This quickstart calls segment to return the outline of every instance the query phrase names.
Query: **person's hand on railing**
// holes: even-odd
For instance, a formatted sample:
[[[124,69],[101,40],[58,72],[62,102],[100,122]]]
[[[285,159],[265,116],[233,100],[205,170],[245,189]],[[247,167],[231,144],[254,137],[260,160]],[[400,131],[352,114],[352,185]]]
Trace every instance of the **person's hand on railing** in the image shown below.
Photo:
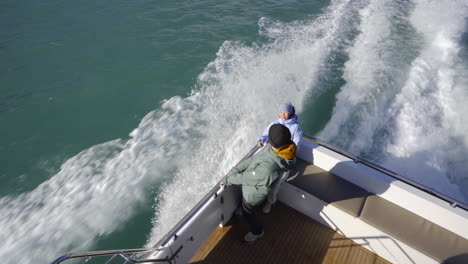
[[[232,168],[231,170],[229,170],[226,174],[221,180],[219,183],[221,187],[225,187],[226,185],[225,179],[233,174]]]
[[[231,175],[233,173],[230,171],[221,179],[220,183],[219,183],[221,187],[225,187],[226,186],[225,179]]]
[[[258,149],[264,145],[265,144],[261,141],[258,141],[258,145],[256,145],[249,151],[247,155],[242,158],[241,161],[242,161],[252,156]],[[237,171],[234,170],[235,167],[233,168],[227,172],[227,174],[223,177],[219,183],[220,188],[221,187],[225,187],[226,185],[225,179],[230,176]]]

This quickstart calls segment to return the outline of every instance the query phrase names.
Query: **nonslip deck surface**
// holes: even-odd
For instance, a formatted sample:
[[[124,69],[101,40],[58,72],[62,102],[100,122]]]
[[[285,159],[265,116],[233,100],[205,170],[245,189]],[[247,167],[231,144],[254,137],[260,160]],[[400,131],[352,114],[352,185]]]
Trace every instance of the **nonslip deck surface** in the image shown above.
[[[342,263],[377,264],[391,263],[361,246],[293,209],[281,203],[277,203],[268,215],[259,214],[264,223],[265,235],[252,244],[245,244],[241,242],[242,238],[248,231],[247,223],[243,217],[233,217],[229,225],[215,230],[190,261],[190,263],[231,263],[235,264],[242,263],[323,263],[338,264]]]

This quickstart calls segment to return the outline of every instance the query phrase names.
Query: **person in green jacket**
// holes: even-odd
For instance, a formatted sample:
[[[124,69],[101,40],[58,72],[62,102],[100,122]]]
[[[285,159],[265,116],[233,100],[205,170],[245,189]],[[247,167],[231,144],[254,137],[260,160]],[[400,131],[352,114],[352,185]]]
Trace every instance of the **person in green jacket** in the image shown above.
[[[295,165],[296,159],[296,145],[291,139],[291,134],[288,128],[280,124],[275,124],[270,127],[268,135],[268,141],[271,145],[264,148],[255,155],[241,162],[232,169],[224,180],[224,184],[229,185],[241,185],[243,198],[241,206],[244,214],[250,226],[250,232],[245,235],[244,241],[249,243],[253,242],[264,234],[263,225],[257,218],[255,212],[257,208],[267,197],[272,187],[279,178],[282,173],[289,170]]]

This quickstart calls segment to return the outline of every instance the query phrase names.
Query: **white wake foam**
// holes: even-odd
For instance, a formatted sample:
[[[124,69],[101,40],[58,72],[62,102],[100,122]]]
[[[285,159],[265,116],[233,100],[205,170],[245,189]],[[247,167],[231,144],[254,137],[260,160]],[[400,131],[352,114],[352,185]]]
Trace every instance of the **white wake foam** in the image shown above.
[[[321,137],[356,153],[369,148],[373,145],[373,134],[383,123],[386,109],[398,90],[409,67],[407,62],[399,57],[403,47],[406,52],[410,52],[414,44],[412,39],[405,39],[405,35],[397,29],[406,25],[405,11],[411,7],[396,1],[373,0],[369,2],[360,12],[361,22],[358,29],[359,33],[353,45],[348,48],[349,59],[345,64],[344,77],[346,83],[336,97],[337,99],[332,118],[320,134]]]
[[[65,252],[83,250],[89,248],[97,237],[111,233],[129,218],[143,201],[148,199],[152,186],[170,177],[178,162],[183,162],[183,153],[188,153],[193,146],[185,142],[198,136],[196,129],[192,129],[192,121],[197,115],[199,105],[195,104],[196,96],[185,99],[175,97],[163,103],[160,110],[149,113],[141,122],[138,128],[131,133],[131,138],[126,142],[116,140],[91,147],[65,162],[58,173],[31,192],[14,197],[4,197],[0,199],[0,239],[2,243],[0,254],[4,263],[48,263]]]
[[[466,20],[468,16],[468,3],[464,1],[416,1],[415,9],[411,17],[411,22],[422,35],[424,40],[425,46],[420,55],[412,64],[408,79],[389,110],[389,114],[394,122],[392,141],[386,147],[389,154],[386,161],[387,166],[397,167],[399,171],[432,188],[462,201],[468,201],[468,177],[466,173],[468,169],[468,118],[465,113],[467,109],[466,102],[468,98],[468,78],[467,61],[461,61],[459,56],[461,35],[466,31]]]
[[[337,102],[331,119],[319,136],[353,152],[376,159],[387,167],[430,187],[461,200],[466,200],[462,193],[468,189],[466,174],[468,170],[467,154],[468,150],[465,109],[462,103],[466,98],[466,62],[460,62],[458,58],[460,36],[466,28],[467,4],[462,1],[434,1],[420,0],[413,3],[406,1],[388,1],[374,0],[361,13],[360,34],[353,46],[349,48],[349,59],[346,63],[344,76],[346,83],[337,96]]]

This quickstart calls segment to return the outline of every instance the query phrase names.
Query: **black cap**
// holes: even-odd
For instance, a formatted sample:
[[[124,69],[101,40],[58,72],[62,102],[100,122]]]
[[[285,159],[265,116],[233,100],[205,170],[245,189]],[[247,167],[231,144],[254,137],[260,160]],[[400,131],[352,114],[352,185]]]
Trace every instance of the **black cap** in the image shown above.
[[[268,140],[271,145],[275,148],[278,148],[292,143],[291,138],[291,134],[289,130],[286,126],[279,124],[275,124],[270,127],[268,136]]]

